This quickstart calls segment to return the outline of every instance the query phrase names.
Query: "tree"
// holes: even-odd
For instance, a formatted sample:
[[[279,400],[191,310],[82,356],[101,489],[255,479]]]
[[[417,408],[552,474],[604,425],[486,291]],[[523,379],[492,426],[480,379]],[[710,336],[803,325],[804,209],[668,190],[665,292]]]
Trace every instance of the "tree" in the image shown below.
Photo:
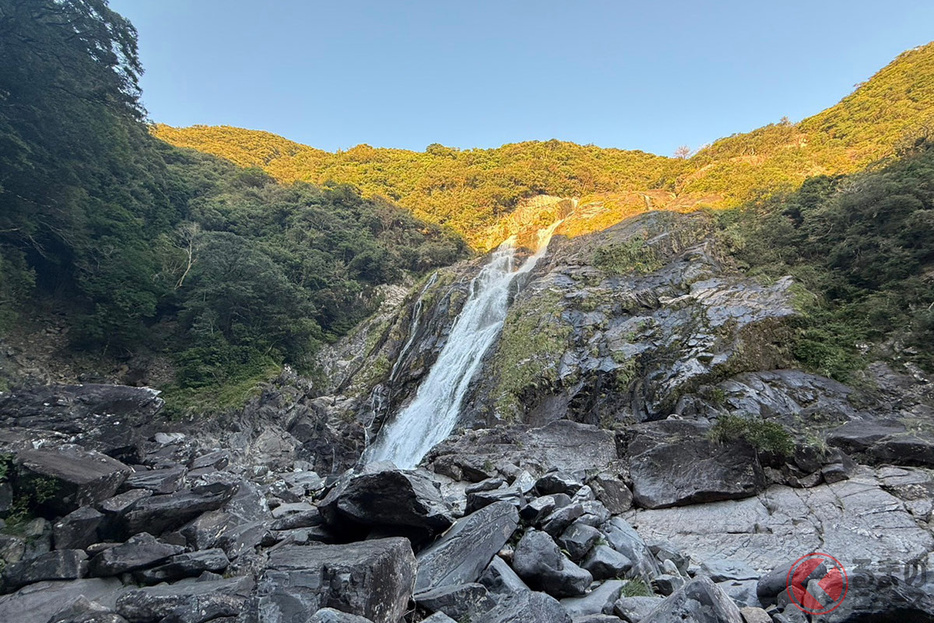
[[[686,145],[682,145],[677,148],[674,153],[674,157],[680,159],[686,159],[690,156],[692,152],[691,148]]]

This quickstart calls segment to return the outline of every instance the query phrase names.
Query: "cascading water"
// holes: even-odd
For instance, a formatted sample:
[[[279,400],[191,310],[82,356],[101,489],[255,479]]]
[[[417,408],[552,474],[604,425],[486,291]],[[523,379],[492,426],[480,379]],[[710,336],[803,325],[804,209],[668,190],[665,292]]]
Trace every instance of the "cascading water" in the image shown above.
[[[499,247],[471,284],[469,297],[455,322],[444,346],[426,378],[419,387],[413,401],[393,419],[383,426],[374,442],[364,453],[363,462],[391,461],[401,468],[414,468],[432,447],[447,437],[456,426],[464,396],[484,354],[499,334],[506,316],[511,286],[516,278],[531,271],[546,250],[552,235],[560,221],[538,233],[538,251],[524,261],[518,270],[514,270],[515,238],[510,238]]]

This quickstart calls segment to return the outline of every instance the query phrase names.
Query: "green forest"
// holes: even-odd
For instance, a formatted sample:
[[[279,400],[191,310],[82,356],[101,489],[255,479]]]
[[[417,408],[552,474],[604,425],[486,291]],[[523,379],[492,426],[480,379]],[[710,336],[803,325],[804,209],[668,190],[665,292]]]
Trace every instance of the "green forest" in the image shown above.
[[[379,198],[364,199],[355,188],[345,185],[280,184],[260,169],[243,168],[209,155],[174,147],[151,136],[139,99],[136,31],[131,24],[108,8],[106,1],[3,0],[0,12],[0,226],[0,335],[42,298],[67,314],[73,348],[115,357],[144,349],[169,354],[176,368],[176,381],[168,396],[179,408],[237,402],[248,388],[286,363],[307,371],[318,344],[341,336],[378,304],[378,285],[412,281],[427,271],[464,257],[468,247],[457,237]]]
[[[794,354],[809,367],[842,379],[861,364],[861,345],[895,341],[905,355],[931,370],[934,338],[934,151],[928,138],[934,117],[934,44],[908,51],[834,107],[796,124],[783,120],[750,133],[724,138],[684,159],[555,141],[518,143],[495,149],[458,150],[434,144],[421,153],[361,146],[332,155],[270,134],[227,127],[174,128],[150,124],[140,101],[137,32],[103,0],[0,0],[0,211],[0,336],[15,330],[34,310],[52,307],[67,318],[69,348],[98,357],[126,357],[145,351],[170,359],[174,378],[163,390],[174,413],[217,410],[240,404],[253,388],[286,365],[311,374],[317,348],[345,334],[379,305],[382,284],[414,284],[423,274],[499,243],[489,236],[526,198],[541,194],[624,202],[623,215],[658,207],[681,210],[720,207],[721,237],[735,262],[765,280],[793,274],[801,287],[802,319]],[[592,218],[591,228],[606,228],[620,219]]]

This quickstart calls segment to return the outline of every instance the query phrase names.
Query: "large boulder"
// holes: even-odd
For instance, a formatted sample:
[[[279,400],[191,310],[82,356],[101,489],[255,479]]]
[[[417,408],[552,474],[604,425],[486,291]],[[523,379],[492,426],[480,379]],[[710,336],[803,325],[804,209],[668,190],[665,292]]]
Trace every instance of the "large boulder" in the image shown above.
[[[92,575],[101,577],[112,576],[152,566],[162,562],[171,557],[184,551],[183,547],[158,541],[155,537],[147,533],[142,533],[134,536],[124,543],[107,549],[93,557],[90,562],[90,570]]]
[[[167,584],[128,591],[117,600],[116,611],[131,623],[155,623],[165,621],[177,621],[181,623],[202,623],[223,617],[235,617],[241,613],[253,587],[253,581],[247,577],[204,581],[186,580],[172,584]]]
[[[628,573],[630,577],[639,578],[648,583],[660,572],[654,555],[639,533],[627,522],[622,517],[614,517],[604,524],[602,529],[611,548],[621,554],[631,562],[632,566]]]
[[[691,422],[666,421],[646,425],[645,434],[639,434],[629,446],[630,474],[633,484],[633,499],[638,506],[651,509],[749,497],[759,492],[765,486],[765,478],[755,449],[743,440],[721,444],[705,439],[706,427]]]
[[[318,507],[328,524],[337,528],[345,528],[348,523],[364,526],[371,526],[421,529],[433,534],[442,532],[453,524],[452,510],[442,497],[438,486],[428,473],[418,470],[397,470],[390,464],[383,463],[367,467],[363,473],[346,477],[322,500]]]
[[[82,550],[55,550],[30,559],[24,560],[5,568],[2,575],[4,588],[12,590],[28,584],[53,580],[73,580],[83,577],[87,568],[87,555]]]
[[[549,595],[540,592],[530,591],[525,591],[505,597],[498,602],[495,608],[485,613],[482,619],[483,623],[571,623],[571,617],[558,601]]]
[[[82,507],[60,519],[53,526],[53,541],[55,549],[83,549],[98,541],[98,530],[104,521],[104,515],[91,507]]]
[[[128,466],[110,457],[95,451],[88,451],[76,446],[66,446],[59,448],[20,451],[15,457],[19,468],[14,487],[22,492],[44,488],[41,504],[57,515],[65,515],[83,506],[91,506],[114,495],[132,471]]]
[[[415,587],[417,593],[445,586],[475,582],[496,554],[507,542],[518,526],[518,513],[515,507],[507,502],[497,502],[457,521],[452,528],[436,542],[418,554],[418,568]]]
[[[532,529],[528,531],[518,543],[513,558],[513,569],[532,589],[541,590],[556,597],[571,597],[583,595],[593,580],[591,573],[579,567],[566,557],[547,533]]]
[[[744,623],[739,609],[722,590],[708,578],[702,576],[690,581],[656,607],[649,615],[642,619],[640,623],[669,623],[676,620],[685,623]]]
[[[332,607],[351,614],[365,617],[376,623],[396,623],[407,610],[415,578],[416,562],[408,540],[395,537],[360,542],[346,545],[286,546],[270,553],[267,567],[260,580],[256,599],[251,609],[254,620],[264,623],[294,623],[323,607]]]
[[[223,506],[232,498],[239,488],[238,482],[230,484],[218,482],[183,490],[167,495],[155,495],[143,498],[130,505],[122,514],[122,522],[127,533],[134,534],[145,531],[160,535],[164,531],[177,528],[206,512],[216,510]]]
[[[221,573],[228,567],[229,561],[224,551],[218,548],[203,551],[177,554],[169,558],[159,565],[153,568],[136,571],[133,577],[142,584],[156,584],[168,581],[175,581],[183,578],[200,576],[203,572]]]
[[[0,621],[7,623],[28,623],[45,622],[62,610],[70,606],[83,597],[100,603],[106,606],[113,606],[123,587],[122,583],[114,578],[102,579],[94,578],[71,581],[41,582],[29,585],[12,594],[0,597]]]

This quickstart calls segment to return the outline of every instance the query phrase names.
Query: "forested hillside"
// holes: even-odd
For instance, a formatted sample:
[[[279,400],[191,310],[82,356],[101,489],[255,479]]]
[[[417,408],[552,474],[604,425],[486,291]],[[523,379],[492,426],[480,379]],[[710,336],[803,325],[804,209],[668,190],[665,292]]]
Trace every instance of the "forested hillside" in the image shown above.
[[[212,156],[172,147],[150,135],[139,100],[136,31],[101,0],[62,3],[54,0],[4,0],[0,17],[0,239],[0,335],[15,328],[18,316],[31,317],[39,300],[67,316],[70,347],[118,358],[144,350],[165,354],[176,367],[175,395],[181,405],[205,393],[209,402],[239,398],[237,391],[285,363],[306,369],[317,344],[343,334],[378,303],[377,285],[409,280],[434,267],[449,264],[466,254],[466,246],[458,239],[381,199],[363,199],[355,188],[339,185],[320,188],[305,184],[281,185],[259,169],[243,169]]]
[[[381,195],[397,201],[420,218],[455,229],[480,251],[499,244],[487,233],[525,197],[541,194],[582,197],[619,206],[622,197],[634,192],[667,191],[676,195],[669,208],[686,209],[702,206],[733,207],[761,196],[797,188],[809,176],[856,172],[875,160],[893,154],[896,147],[934,124],[934,43],[904,53],[838,104],[795,125],[785,120],[754,131],[720,139],[688,159],[666,158],[641,152],[599,148],[557,141],[516,143],[493,149],[460,150],[433,144],[423,152],[374,148],[364,145],[333,154],[294,143],[268,133],[229,127],[196,126],[182,129],[159,125],[152,127],[155,135],[170,143],[214,154],[243,166],[259,166],[281,181],[336,182],[354,184],[367,196]],[[642,198],[628,198],[616,219],[597,219],[600,228],[645,207]]]

